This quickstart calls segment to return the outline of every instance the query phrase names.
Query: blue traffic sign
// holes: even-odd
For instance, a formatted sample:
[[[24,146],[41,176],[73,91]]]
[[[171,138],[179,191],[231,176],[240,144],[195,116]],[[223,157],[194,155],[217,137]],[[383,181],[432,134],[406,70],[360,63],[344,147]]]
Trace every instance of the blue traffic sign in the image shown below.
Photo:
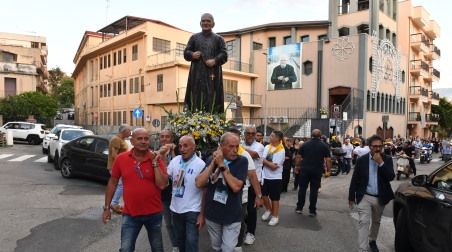
[[[133,113],[133,117],[137,118],[141,118],[143,116],[143,112],[140,108],[136,108],[135,110],[134,108],[132,115]]]

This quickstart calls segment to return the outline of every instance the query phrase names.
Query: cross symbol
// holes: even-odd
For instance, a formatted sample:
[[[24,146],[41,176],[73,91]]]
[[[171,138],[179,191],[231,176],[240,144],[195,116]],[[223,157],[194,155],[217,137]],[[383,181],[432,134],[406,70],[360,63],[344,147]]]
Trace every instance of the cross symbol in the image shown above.
[[[215,76],[212,72],[210,76],[211,77],[211,81],[212,79],[213,81]]]

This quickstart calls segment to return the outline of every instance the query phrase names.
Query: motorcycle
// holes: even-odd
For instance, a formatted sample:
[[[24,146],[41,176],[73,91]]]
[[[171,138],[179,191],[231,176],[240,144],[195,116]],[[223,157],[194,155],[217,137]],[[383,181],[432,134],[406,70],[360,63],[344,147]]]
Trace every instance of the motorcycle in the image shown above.
[[[332,161],[331,172],[331,176],[335,176],[339,175],[342,169],[342,157],[346,155],[346,150],[345,152],[342,148],[336,147],[338,148],[333,148],[331,152],[332,152]]]
[[[420,151],[420,163],[422,164],[426,162],[426,163],[430,163],[430,162],[432,159],[432,148],[430,147],[422,147]]]
[[[400,155],[398,159],[396,164],[397,166],[397,172],[396,179],[400,181],[400,177],[403,173],[406,177],[406,178],[410,177],[411,174],[413,174],[413,172],[409,163],[409,161],[408,157],[404,154],[405,155]]]

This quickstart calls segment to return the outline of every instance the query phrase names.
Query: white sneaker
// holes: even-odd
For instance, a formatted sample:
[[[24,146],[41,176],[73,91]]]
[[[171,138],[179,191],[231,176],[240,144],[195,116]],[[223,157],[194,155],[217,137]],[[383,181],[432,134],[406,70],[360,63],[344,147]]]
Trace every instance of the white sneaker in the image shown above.
[[[234,252],[242,252],[242,250],[243,252],[242,247],[235,247],[234,250]]]
[[[268,224],[270,226],[274,226],[278,224],[279,222],[279,217],[276,217],[272,216],[272,217]]]
[[[272,213],[268,210],[266,210],[266,212],[262,215],[261,219],[264,221],[268,220],[271,214]]]
[[[254,235],[250,233],[246,233],[245,240],[244,238],[244,243],[248,245],[252,245],[254,243],[255,239]]]

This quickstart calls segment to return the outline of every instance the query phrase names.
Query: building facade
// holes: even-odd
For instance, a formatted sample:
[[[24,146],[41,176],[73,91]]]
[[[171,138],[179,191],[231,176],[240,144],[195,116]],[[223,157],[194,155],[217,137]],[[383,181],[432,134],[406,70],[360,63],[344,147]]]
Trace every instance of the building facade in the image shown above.
[[[30,91],[40,91],[47,94],[47,81],[49,74],[47,68],[47,59],[48,51],[45,37],[6,33],[0,32],[0,99],[11,96]]]

